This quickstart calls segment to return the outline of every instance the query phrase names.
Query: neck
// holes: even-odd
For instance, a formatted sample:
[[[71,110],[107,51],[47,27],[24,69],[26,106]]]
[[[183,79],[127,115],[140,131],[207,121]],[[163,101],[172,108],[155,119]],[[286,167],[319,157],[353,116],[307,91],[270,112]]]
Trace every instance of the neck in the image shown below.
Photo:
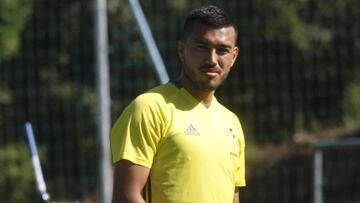
[[[181,83],[182,86],[196,99],[200,102],[206,107],[208,108],[211,104],[213,96],[215,92],[215,90],[205,90],[198,87],[197,86],[196,84],[183,74],[181,74],[181,76],[177,79],[176,80]]]

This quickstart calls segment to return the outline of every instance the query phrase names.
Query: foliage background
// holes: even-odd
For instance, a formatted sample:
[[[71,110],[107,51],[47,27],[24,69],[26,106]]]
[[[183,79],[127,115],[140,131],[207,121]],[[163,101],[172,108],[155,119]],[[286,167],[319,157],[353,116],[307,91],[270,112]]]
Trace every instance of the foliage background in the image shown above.
[[[214,4],[224,8],[235,18],[239,28],[239,38],[240,56],[227,82],[217,92],[218,99],[240,116],[247,137],[248,185],[242,196],[244,202],[310,202],[312,197],[312,166],[313,144],[317,139],[342,137],[346,135],[355,136],[359,125],[360,93],[359,73],[360,45],[360,2],[355,0],[247,0],[243,1],[205,0],[150,0],[141,2],[170,75],[175,78],[179,72],[179,65],[175,50],[175,44],[185,12],[200,5]],[[84,202],[98,202],[99,179],[97,163],[99,152],[96,123],[96,107],[97,97],[95,87],[93,17],[93,1],[79,0],[52,1],[48,0],[0,0],[0,164],[1,168],[0,191],[9,191],[2,202],[19,202],[23,197],[37,202],[34,184],[23,139],[23,124],[27,119],[33,123],[38,141],[43,150],[44,171],[50,192],[55,200],[80,200]],[[127,1],[123,0],[108,0],[110,75],[111,73],[112,121],[116,119],[124,107],[137,95],[158,84],[151,62]],[[324,186],[328,192],[340,187],[344,189],[328,193],[327,200],[335,202],[358,200],[360,192],[344,193],[345,188],[360,188],[360,178],[355,172],[359,164],[348,166],[347,174],[355,181],[338,184],[329,183]],[[349,165],[342,158],[332,159],[329,169]],[[18,169],[24,169],[24,174],[11,175]],[[348,158],[359,152],[351,149]],[[21,186],[14,186],[17,181]]]

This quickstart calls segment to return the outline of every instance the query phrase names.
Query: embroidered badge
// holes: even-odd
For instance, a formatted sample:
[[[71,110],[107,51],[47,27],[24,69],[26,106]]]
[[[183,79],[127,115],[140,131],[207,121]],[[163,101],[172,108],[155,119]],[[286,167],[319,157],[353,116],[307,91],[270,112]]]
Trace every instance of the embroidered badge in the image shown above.
[[[231,127],[229,130],[230,131],[228,135],[228,137],[230,141],[232,144],[232,148],[230,152],[230,154],[236,157],[238,156],[238,147],[235,134],[234,133]]]

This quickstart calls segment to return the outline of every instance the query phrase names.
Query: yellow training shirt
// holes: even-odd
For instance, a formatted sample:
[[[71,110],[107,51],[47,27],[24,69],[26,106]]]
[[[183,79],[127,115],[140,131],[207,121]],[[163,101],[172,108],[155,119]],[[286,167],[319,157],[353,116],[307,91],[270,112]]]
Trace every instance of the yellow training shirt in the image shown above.
[[[215,97],[208,108],[198,101],[184,89],[172,83],[168,83],[157,87],[139,96],[126,108],[113,126],[110,138],[112,151],[112,158],[114,163],[122,159],[150,168],[150,199],[146,202],[159,203],[232,203],[235,187],[245,186],[245,174],[244,151],[245,145],[243,132],[239,120],[234,114],[218,103]]]

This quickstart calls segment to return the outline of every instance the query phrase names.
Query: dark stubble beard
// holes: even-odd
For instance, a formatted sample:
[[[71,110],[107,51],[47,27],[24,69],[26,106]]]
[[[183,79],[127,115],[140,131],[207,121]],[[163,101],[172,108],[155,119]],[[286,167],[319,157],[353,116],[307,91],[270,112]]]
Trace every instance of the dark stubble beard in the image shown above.
[[[185,67],[188,67],[186,63],[186,61],[184,61],[183,64],[183,68],[182,70],[184,75],[187,79],[189,81],[196,87],[200,89],[200,90],[211,91],[215,91],[224,81],[227,77],[228,73],[220,76],[220,82],[218,85],[214,86],[209,83],[205,82],[202,80],[197,80],[192,78],[191,75],[196,75],[196,72],[193,70],[189,68],[187,69],[185,69]],[[189,71],[189,73],[186,71],[187,70]]]

